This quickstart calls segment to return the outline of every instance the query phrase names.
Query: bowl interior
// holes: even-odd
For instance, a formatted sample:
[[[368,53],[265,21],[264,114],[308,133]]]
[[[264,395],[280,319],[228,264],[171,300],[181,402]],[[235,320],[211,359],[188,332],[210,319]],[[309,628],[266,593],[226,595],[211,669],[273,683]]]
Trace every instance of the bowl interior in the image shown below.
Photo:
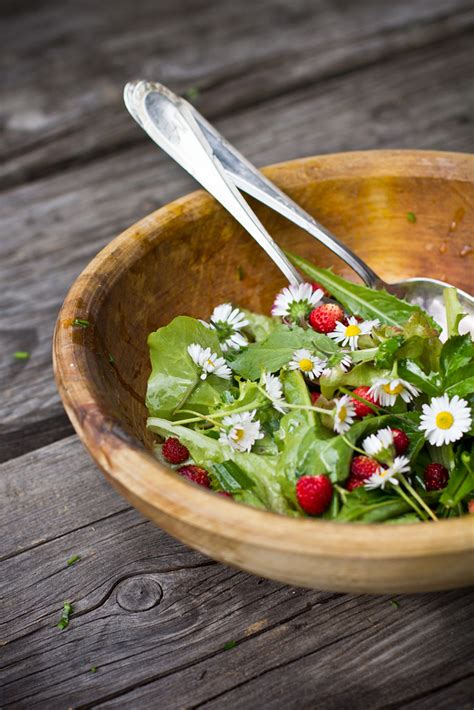
[[[94,326],[86,332],[79,330],[73,337],[87,345],[89,375],[106,411],[150,448],[153,439],[145,428],[146,411],[143,403],[149,371],[147,335],[181,313],[206,318],[216,304],[228,301],[267,314],[275,294],[284,284],[284,279],[256,243],[206,194],[198,191],[145,218],[112,243],[85,272],[90,293],[90,278],[98,289],[86,299],[77,298],[75,317],[87,317]],[[268,174],[301,205],[349,245],[387,282],[414,276],[438,277],[469,291],[471,285],[471,258],[468,246],[474,225],[474,184],[467,179],[470,167],[467,157],[445,154],[381,153],[344,154],[296,161],[271,168]],[[252,206],[279,245],[356,280],[354,273],[309,235],[268,209],[252,202]],[[416,223],[406,216],[410,212],[416,216]]]

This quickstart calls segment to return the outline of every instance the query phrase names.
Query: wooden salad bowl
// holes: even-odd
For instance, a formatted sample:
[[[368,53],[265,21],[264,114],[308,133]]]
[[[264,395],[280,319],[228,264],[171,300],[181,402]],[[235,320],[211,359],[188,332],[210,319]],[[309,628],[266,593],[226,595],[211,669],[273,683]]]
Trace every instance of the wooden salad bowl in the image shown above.
[[[59,314],[54,339],[54,364],[58,387],[67,412],[80,438],[110,483],[145,516],[183,542],[224,563],[288,584],[345,592],[398,593],[452,588],[474,583],[474,516],[414,524],[345,524],[313,519],[294,519],[244,506],[191,484],[160,463],[152,455],[153,436],[146,429],[145,388],[150,369],[146,336],[181,313],[206,318],[216,304],[228,301],[267,314],[275,295],[285,280],[259,247],[209,195],[199,190],[153,212],[116,238],[94,258],[74,283]],[[433,276],[470,291],[472,259],[468,243],[474,231],[474,157],[462,154],[414,151],[368,151],[299,159],[268,168],[266,174],[366,260],[387,281],[413,276]],[[333,265],[339,273],[354,278],[345,266],[309,236],[273,212],[252,202],[256,211],[279,244],[323,266]],[[88,328],[73,324],[76,318],[90,322]],[[410,222],[408,211],[417,217]]]

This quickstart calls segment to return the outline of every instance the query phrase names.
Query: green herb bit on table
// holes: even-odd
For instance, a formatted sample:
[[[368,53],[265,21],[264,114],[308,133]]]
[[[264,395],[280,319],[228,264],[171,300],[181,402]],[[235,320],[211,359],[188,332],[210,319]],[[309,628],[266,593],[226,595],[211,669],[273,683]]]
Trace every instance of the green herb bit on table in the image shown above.
[[[415,213],[411,212],[413,211],[408,211],[410,212],[407,212],[407,220],[412,223],[416,223],[417,219]]]
[[[26,351],[16,351],[13,355],[14,358],[18,360],[28,360],[30,357],[30,353]]]
[[[474,349],[472,332],[460,334],[461,324],[467,325],[454,288],[445,289],[446,333],[425,311],[388,293],[352,283],[297,256],[289,255],[296,267],[307,276],[307,283],[285,287],[276,295],[270,315],[254,313],[227,302],[216,306],[206,321],[180,315],[148,337],[152,369],[147,388],[148,428],[157,435],[156,456],[187,480],[238,503],[294,517],[319,517],[337,522],[411,524],[470,514],[474,507],[474,482],[473,457]]]
[[[72,555],[67,561],[67,565],[70,566],[74,565],[77,562],[81,560],[81,557],[78,555]]]
[[[60,620],[57,624],[57,628],[63,630],[67,628],[69,624],[69,619],[73,612],[73,606],[71,602],[64,602],[62,614]]]
[[[73,321],[73,325],[76,326],[83,328],[87,328],[90,326],[90,322],[88,320],[79,318],[75,318]]]

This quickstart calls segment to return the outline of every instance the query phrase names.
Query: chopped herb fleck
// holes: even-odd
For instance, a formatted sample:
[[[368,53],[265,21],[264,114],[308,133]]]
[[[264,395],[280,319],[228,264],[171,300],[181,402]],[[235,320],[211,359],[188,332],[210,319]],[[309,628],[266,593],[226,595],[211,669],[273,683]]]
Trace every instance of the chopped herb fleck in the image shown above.
[[[229,650],[233,649],[236,645],[236,641],[231,640],[231,641],[226,642],[224,645],[224,650]]]
[[[112,354],[109,353],[108,356],[108,362],[111,364],[115,364],[115,360]]]
[[[242,281],[244,277],[244,271],[242,267],[243,266],[238,266],[237,269],[237,275],[239,280]]]
[[[26,360],[30,358],[30,353],[26,351],[16,351],[13,355],[14,358],[18,360]]]
[[[412,223],[415,223],[417,220],[415,213],[414,213],[410,211],[408,212],[407,213],[407,220]]]
[[[70,617],[73,612],[73,606],[71,602],[64,602],[62,614],[60,620],[57,625],[58,628],[62,630],[66,629],[68,626]]]
[[[73,324],[74,326],[78,326],[82,328],[86,328],[90,326],[90,322],[87,320],[79,318],[77,318],[73,320]]]
[[[74,565],[77,562],[81,559],[79,555],[72,555],[67,561],[67,565],[70,566]]]
[[[200,90],[196,87],[192,86],[188,88],[183,92],[183,95],[186,99],[190,101],[195,100],[199,97],[200,93]]]
[[[97,672],[97,668],[96,666],[92,666],[90,669],[91,674],[92,673],[96,673]]]
[[[399,607],[400,609],[400,604],[398,600],[394,599],[391,599],[390,602],[392,606],[398,609]]]

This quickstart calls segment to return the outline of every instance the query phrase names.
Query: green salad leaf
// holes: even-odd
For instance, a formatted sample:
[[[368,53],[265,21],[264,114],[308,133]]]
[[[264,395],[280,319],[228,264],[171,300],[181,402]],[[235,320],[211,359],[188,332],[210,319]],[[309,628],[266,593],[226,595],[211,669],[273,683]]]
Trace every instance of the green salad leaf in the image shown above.
[[[187,407],[200,412],[206,412],[220,401],[222,392],[230,387],[230,382],[213,375],[208,376],[206,380],[201,380],[198,369],[187,352],[187,346],[197,342],[204,348],[209,347],[218,355],[222,354],[216,333],[206,327],[196,319],[185,316],[178,316],[168,325],[150,334],[148,340],[152,369],[148,382],[146,398],[146,405],[151,415],[166,418],[173,418],[177,409],[182,408],[186,402]]]
[[[465,451],[460,452],[456,460],[455,467],[451,473],[449,481],[440,498],[440,502],[447,508],[454,508],[459,505],[461,501],[474,491],[474,453],[471,449],[471,452]]]
[[[290,328],[286,326],[280,325],[262,342],[251,344],[235,356],[230,362],[230,366],[235,373],[250,380],[258,380],[264,371],[272,373],[277,371],[287,364],[291,359],[295,350],[302,348],[311,349],[321,354],[327,354],[337,352],[339,347],[328,337],[311,330],[304,330],[296,326]]]

